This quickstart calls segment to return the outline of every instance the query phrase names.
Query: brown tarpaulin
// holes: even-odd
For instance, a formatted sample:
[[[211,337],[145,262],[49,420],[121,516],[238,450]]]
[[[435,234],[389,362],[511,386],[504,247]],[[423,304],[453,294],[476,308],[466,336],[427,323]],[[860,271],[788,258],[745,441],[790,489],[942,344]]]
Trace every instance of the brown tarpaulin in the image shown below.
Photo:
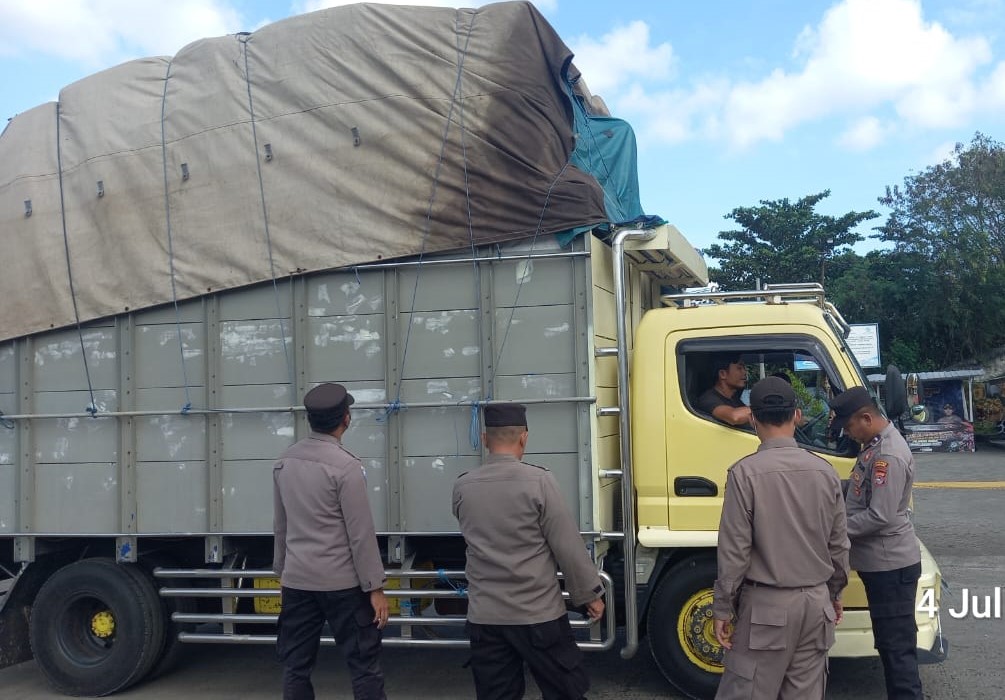
[[[67,86],[58,100],[14,117],[0,139],[0,239],[4,262],[0,285],[0,340],[75,323],[69,271],[81,321],[308,271],[520,238],[605,222],[602,190],[593,177],[567,163],[574,144],[572,112],[563,77],[572,53],[530,3],[506,2],[469,10],[372,5],[345,6],[289,18],[249,34],[203,40],[185,47],[175,56],[132,61]]]

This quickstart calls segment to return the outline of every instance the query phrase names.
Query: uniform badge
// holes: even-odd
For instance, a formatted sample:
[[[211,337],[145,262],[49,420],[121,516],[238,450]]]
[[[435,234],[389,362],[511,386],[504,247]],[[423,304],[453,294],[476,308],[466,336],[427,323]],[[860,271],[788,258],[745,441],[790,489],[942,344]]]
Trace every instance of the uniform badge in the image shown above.
[[[873,466],[874,485],[881,486],[885,485],[887,479],[888,465],[886,461],[877,460]]]

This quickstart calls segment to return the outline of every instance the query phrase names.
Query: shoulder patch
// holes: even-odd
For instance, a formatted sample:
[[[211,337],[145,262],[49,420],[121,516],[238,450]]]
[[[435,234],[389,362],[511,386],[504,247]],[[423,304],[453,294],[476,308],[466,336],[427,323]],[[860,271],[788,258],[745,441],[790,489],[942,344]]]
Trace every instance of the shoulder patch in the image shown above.
[[[876,486],[884,486],[887,480],[888,466],[888,462],[881,460],[877,460],[873,465],[873,480]]]

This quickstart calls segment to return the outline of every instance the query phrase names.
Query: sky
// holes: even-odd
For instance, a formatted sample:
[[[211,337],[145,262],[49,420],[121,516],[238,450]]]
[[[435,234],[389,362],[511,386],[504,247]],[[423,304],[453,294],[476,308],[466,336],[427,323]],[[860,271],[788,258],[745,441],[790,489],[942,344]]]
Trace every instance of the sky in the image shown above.
[[[883,216],[858,229],[867,237],[889,212],[876,201],[891,186],[949,157],[956,142],[968,143],[977,130],[996,140],[1005,140],[1005,0],[618,0],[539,0],[535,3],[575,54],[574,60],[592,92],[603,97],[613,115],[628,120],[637,131],[642,207],[676,225],[699,249],[714,243],[719,232],[735,226],[723,217],[736,207],[757,205],[761,200],[795,199],[829,189],[832,195],[816,208],[825,215],[874,209]],[[58,97],[61,88],[92,73],[133,58],[171,54],[195,39],[255,29],[291,15],[345,3],[328,0],[0,0],[0,126],[15,114]],[[486,3],[413,0],[412,4],[472,7]],[[877,244],[859,245],[860,253]]]

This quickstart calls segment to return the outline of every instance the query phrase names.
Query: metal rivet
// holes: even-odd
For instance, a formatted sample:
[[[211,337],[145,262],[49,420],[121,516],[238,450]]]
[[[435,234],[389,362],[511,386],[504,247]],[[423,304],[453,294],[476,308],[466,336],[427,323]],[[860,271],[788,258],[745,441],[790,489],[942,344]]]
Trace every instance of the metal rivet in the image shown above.
[[[26,218],[31,216],[33,212],[32,205],[32,201],[29,199],[24,200],[24,208],[25,212],[24,215]]]
[[[265,160],[270,162],[273,158],[272,148],[270,143],[266,143],[264,146],[265,156]]]
[[[358,127],[352,127],[351,131],[353,138],[353,144],[355,148],[361,145],[361,140],[359,131]]]
[[[97,197],[101,198],[105,195],[104,185],[102,180],[97,180]]]
[[[181,169],[182,177],[183,181],[187,181],[189,178],[189,168],[187,163],[181,163]]]

